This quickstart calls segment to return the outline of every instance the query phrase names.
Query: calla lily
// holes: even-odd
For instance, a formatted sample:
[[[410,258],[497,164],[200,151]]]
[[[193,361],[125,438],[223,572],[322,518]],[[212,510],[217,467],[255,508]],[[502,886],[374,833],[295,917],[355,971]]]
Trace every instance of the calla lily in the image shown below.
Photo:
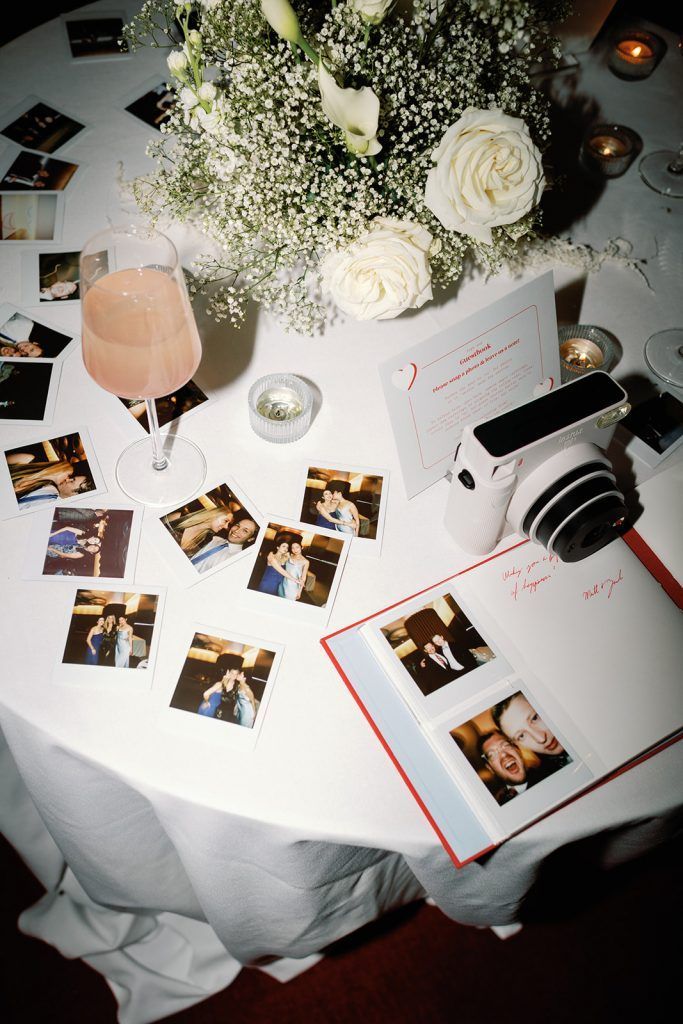
[[[301,33],[297,15],[288,0],[261,0],[261,10],[264,17],[276,33],[283,39],[292,43],[300,43]]]
[[[371,88],[366,86],[358,89],[340,87],[331,73],[326,68],[322,59],[318,66],[318,79],[323,111],[330,121],[344,131],[347,148],[360,156],[372,156],[378,153],[382,148],[376,137],[379,115],[379,99]]]

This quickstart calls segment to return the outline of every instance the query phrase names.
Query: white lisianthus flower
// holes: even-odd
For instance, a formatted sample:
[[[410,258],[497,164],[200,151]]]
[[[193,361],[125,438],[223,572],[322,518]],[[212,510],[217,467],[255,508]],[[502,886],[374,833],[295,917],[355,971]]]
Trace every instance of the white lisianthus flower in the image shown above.
[[[322,102],[322,109],[330,121],[344,131],[347,148],[359,156],[371,156],[377,154],[382,148],[376,137],[379,117],[379,99],[371,88],[366,86],[358,89],[340,87],[331,73],[326,68],[322,59],[318,67],[318,79]]]
[[[199,102],[196,94],[190,87],[183,87],[179,93],[179,100],[182,106],[187,110],[193,109]]]
[[[394,0],[351,0],[351,5],[356,12],[360,14],[363,19],[370,24],[377,25],[382,22]]]
[[[358,320],[391,319],[410,308],[418,308],[432,298],[431,273],[428,255],[433,236],[420,224],[410,221],[377,217],[372,223],[368,231],[347,248],[327,255],[321,263],[322,286],[341,310]]]
[[[459,120],[447,130],[432,157],[437,163],[428,173],[425,191],[425,204],[445,227],[471,236],[482,243],[492,244],[491,228],[516,222],[538,203],[545,184],[540,153],[534,144],[524,121],[504,114],[500,109],[483,110],[467,107]]]
[[[214,134],[221,124],[221,115],[219,110],[214,109],[208,112],[203,109],[199,104],[192,110],[191,119],[192,126],[196,128],[200,128],[208,134]]]
[[[188,62],[186,54],[181,50],[177,51],[172,51],[167,58],[167,64],[170,71],[175,75],[182,73],[187,66]]]
[[[203,82],[199,89],[197,94],[200,101],[211,102],[215,99],[217,91],[215,85],[210,82]]]
[[[261,10],[264,17],[276,33],[283,39],[296,44],[301,38],[299,22],[295,12],[288,0],[261,0]]]
[[[201,33],[197,30],[191,30],[188,35],[188,41],[192,47],[197,48],[201,48],[202,42],[202,38]]]

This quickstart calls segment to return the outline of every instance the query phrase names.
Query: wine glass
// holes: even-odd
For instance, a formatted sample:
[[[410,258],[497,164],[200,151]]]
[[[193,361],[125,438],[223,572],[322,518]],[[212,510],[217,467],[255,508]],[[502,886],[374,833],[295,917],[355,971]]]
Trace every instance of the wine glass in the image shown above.
[[[196,493],[205,479],[206,463],[200,450],[189,440],[176,436],[161,438],[154,399],[168,395],[189,382],[201,360],[201,344],[175,247],[167,237],[150,227],[131,223],[98,232],[86,244],[80,256],[80,279],[82,298],[82,342],[84,362],[89,374],[102,388],[124,399],[145,399],[150,434],[124,449],[115,468],[120,488],[133,499],[152,506],[179,504]]]
[[[670,384],[683,388],[683,328],[671,328],[652,335],[645,344],[644,353],[646,363],[652,372],[661,379]]]
[[[670,150],[662,150],[649,154],[642,159],[639,166],[639,171],[642,179],[652,190],[671,198],[683,198],[683,142],[677,152]]]

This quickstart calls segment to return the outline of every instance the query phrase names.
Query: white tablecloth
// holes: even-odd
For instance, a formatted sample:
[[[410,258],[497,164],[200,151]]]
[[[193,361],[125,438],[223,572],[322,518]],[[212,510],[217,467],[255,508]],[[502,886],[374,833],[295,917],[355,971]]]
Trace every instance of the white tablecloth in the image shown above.
[[[161,647],[152,690],[142,695],[55,684],[50,676],[63,642],[63,622],[54,613],[56,584],[19,582],[32,517],[2,523],[3,679],[0,696],[2,828],[49,890],[43,902],[22,917],[22,927],[96,966],[108,978],[121,1005],[121,1019],[133,1023],[156,1019],[225,986],[243,964],[280,956],[272,971],[283,979],[296,970],[288,958],[308,958],[333,940],[399,904],[429,893],[447,914],[466,923],[501,924],[517,920],[521,902],[545,860],[557,849],[600,833],[605,864],[631,857],[666,837],[678,809],[683,745],[676,745],[513,838],[485,860],[457,872],[317,643],[321,630],[247,610],[241,600],[250,567],[243,560],[186,591],[177,581],[145,526],[135,582],[168,586]],[[445,480],[407,503],[375,368],[379,361],[504,294],[515,282],[503,277],[463,282],[455,296],[392,323],[333,324],[321,340],[284,334],[269,316],[252,311],[241,333],[198,316],[206,353],[198,378],[217,400],[181,423],[180,431],[198,443],[207,457],[210,484],[232,475],[263,512],[296,517],[299,469],[317,462],[385,467],[392,471],[382,559],[350,557],[328,628],[339,628],[466,565],[442,526]],[[114,204],[114,176],[120,159],[129,178],[150,166],[143,149],[151,133],[122,109],[156,72],[163,79],[163,53],[146,49],[130,60],[78,65],[68,61],[56,20],[9,44],[2,52],[2,102],[8,110],[32,91],[88,122],[92,129],[64,152],[86,170],[67,193],[63,250],[75,249],[104,224],[104,209]],[[617,235],[634,240],[637,255],[652,256],[666,243],[670,265],[649,261],[652,290],[624,268],[608,267],[589,279],[575,319],[610,328],[625,349],[616,377],[646,376],[641,344],[650,333],[681,322],[679,286],[670,272],[676,238],[680,249],[681,210],[644,187],[634,166],[622,180],[611,182],[577,235],[599,243]],[[179,671],[188,622],[199,622],[284,643],[286,655],[254,754],[173,735],[160,727],[159,716]],[[583,58],[582,86],[609,98],[609,117],[625,121],[642,134],[646,150],[677,143],[673,104],[668,118],[657,116],[682,68],[672,45],[663,64],[646,83],[620,83],[593,57]],[[246,399],[250,384],[263,373],[292,371],[310,380],[319,394],[314,423],[306,438],[284,449],[263,443],[249,430]],[[87,423],[111,494],[116,496],[113,465],[127,439],[125,415],[114,419],[75,351],[64,365],[53,425],[64,431]],[[672,493],[680,492],[680,476],[666,487],[648,485],[653,496],[644,518],[656,548]],[[1,247],[0,300],[21,303],[20,263],[15,249]],[[582,273],[557,267],[556,279],[561,311]],[[40,309],[63,327],[78,328],[78,309]],[[5,444],[40,436],[42,428],[2,427]],[[666,543],[659,556],[681,565],[681,554]],[[184,233],[172,232],[188,253],[195,242]]]

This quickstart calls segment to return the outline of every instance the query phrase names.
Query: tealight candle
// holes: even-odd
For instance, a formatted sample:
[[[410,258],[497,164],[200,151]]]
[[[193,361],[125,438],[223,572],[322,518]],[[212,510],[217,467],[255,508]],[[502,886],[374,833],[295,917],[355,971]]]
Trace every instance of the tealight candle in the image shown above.
[[[248,400],[251,426],[261,439],[277,443],[287,443],[297,440],[305,434],[309,427],[312,413],[313,397],[311,390],[305,382],[294,375],[276,374],[262,377],[253,384],[249,392]]]
[[[614,45],[609,57],[608,64],[611,71],[618,77],[627,80],[643,79],[649,76],[657,65],[666,47],[664,41],[654,33],[631,29],[621,31],[614,41]]]
[[[589,130],[583,141],[581,153],[583,165],[605,177],[618,177],[626,171],[641,148],[640,137],[630,129],[617,125],[596,125]]]
[[[561,382],[566,383],[585,373],[598,369],[609,371],[616,360],[616,349],[610,337],[597,327],[590,325],[572,325],[560,328],[558,334],[561,365]]]

